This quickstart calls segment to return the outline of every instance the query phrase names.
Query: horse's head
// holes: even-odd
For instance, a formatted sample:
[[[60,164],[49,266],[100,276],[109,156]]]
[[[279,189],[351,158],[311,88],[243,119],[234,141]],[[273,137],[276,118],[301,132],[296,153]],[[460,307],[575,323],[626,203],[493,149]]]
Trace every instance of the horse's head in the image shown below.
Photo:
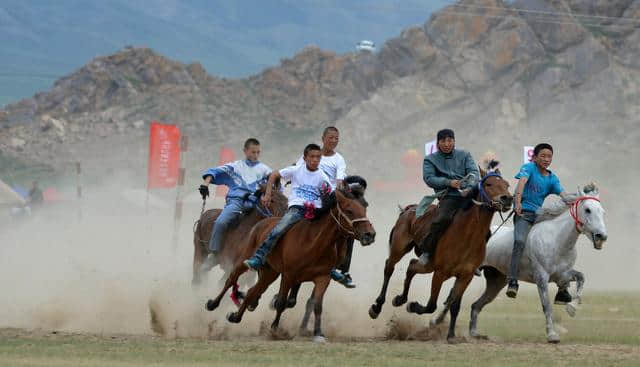
[[[279,178],[274,184],[271,193],[271,200],[267,206],[269,210],[273,216],[282,217],[285,213],[287,209],[288,205],[288,200],[286,196],[281,192],[281,186]],[[259,199],[266,191],[266,184],[261,184],[256,192],[256,197],[257,195]]]
[[[607,230],[604,221],[604,215],[605,211],[602,206],[599,199],[599,191],[595,184],[592,183],[579,190],[578,195],[579,196],[573,204],[571,209],[577,229],[589,237],[593,244],[595,249],[601,250],[605,241],[608,239]]]
[[[359,199],[356,195],[344,189],[338,189],[335,191],[337,216],[334,217],[340,227],[353,234],[355,238],[359,240],[364,247],[374,242],[376,233],[366,214],[366,208],[362,202],[363,198]]]
[[[367,208],[369,204],[364,197],[367,186],[367,182],[363,177],[355,175],[351,175],[346,177],[343,181],[345,190],[350,192],[355,198],[359,200],[362,205]]]
[[[513,197],[509,191],[509,183],[502,178],[500,171],[497,167],[498,162],[493,160],[489,166],[490,170],[486,171],[480,167],[479,167],[482,178],[478,184],[478,194],[479,200],[485,203],[495,209],[505,212],[511,208],[513,201]]]

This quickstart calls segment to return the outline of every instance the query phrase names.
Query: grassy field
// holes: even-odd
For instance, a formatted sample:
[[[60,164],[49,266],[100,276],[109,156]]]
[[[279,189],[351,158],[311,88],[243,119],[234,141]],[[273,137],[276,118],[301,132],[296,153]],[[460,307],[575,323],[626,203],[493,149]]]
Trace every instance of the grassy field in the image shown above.
[[[424,330],[399,318],[400,337],[411,339],[406,341],[388,340],[383,336],[367,338],[346,338],[334,337],[326,344],[312,344],[308,338],[300,337],[285,341],[276,341],[259,336],[225,340],[193,339],[170,339],[147,335],[100,335],[81,333],[68,333],[39,330],[0,329],[0,366],[293,366],[425,366],[640,366],[640,296],[636,293],[604,293],[587,295],[577,317],[570,319],[559,305],[554,308],[558,328],[561,332],[562,342],[558,345],[546,344],[543,320],[534,293],[520,295],[519,302],[499,298],[482,313],[479,326],[481,331],[492,336],[489,341],[468,340],[466,344],[450,345],[442,340],[422,341],[415,340]],[[468,321],[468,305],[459,321],[458,334],[465,335]],[[399,308],[395,313],[403,318],[403,313]]]

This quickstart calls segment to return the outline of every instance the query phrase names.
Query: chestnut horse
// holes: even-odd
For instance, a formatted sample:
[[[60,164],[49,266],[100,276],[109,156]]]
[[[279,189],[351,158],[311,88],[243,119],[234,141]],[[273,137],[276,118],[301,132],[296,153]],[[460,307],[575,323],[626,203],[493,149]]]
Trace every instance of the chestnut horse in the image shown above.
[[[287,198],[279,190],[281,184],[277,183],[272,191],[272,198],[267,211],[262,207],[259,198],[266,188],[263,184],[255,194],[258,198],[256,205],[261,207],[256,207],[241,217],[238,223],[229,229],[225,235],[224,245],[219,256],[219,266],[223,269],[226,274],[230,273],[243,251],[246,245],[246,238],[251,229],[256,223],[265,218],[271,216],[281,217],[287,211]],[[192,284],[197,285],[201,283],[202,274],[200,268],[202,263],[209,253],[208,246],[214,224],[222,209],[210,209],[203,213],[200,218],[194,225],[194,242],[193,275]]]
[[[331,280],[330,271],[337,263],[344,244],[346,236],[353,236],[359,240],[364,247],[374,242],[375,234],[372,224],[366,216],[366,209],[352,193],[342,189],[338,189],[323,201],[323,211],[314,221],[302,220],[285,233],[258,272],[259,278],[257,284],[249,290],[238,311],[227,315],[227,320],[234,323],[239,323],[248,307],[253,308],[264,291],[281,275],[280,287],[276,307],[277,314],[271,326],[272,330],[278,328],[281,315],[285,309],[287,296],[294,285],[311,280],[314,284],[312,308],[315,316],[314,341],[323,342],[324,338],[321,328],[321,320],[323,296]],[[279,218],[269,218],[256,224],[249,235],[249,242],[244,251],[242,259],[238,260],[222,290],[216,298],[208,301],[205,307],[210,311],[215,310],[226,293],[248,269],[241,261],[250,257],[265,239],[278,222]]]
[[[480,171],[483,177],[476,187],[468,195],[476,198],[469,200],[467,207],[458,211],[449,227],[440,239],[434,257],[426,266],[419,263],[417,259],[412,259],[406,274],[403,293],[395,297],[392,303],[397,307],[407,302],[408,293],[412,278],[417,274],[434,272],[431,289],[431,296],[426,308],[414,301],[406,307],[409,313],[433,313],[437,307],[437,300],[442,283],[453,276],[457,278],[447,303],[450,304],[451,318],[447,339],[453,343],[455,336],[455,324],[463,294],[473,277],[475,270],[481,265],[485,255],[485,248],[492,218],[495,210],[508,211],[514,199],[508,190],[509,184],[500,175],[498,170],[487,174],[481,167]],[[410,205],[402,211],[390,234],[390,254],[385,265],[383,286],[380,294],[369,310],[369,316],[375,319],[379,314],[384,303],[388,284],[396,263],[418,243],[425,238],[437,208],[434,204],[422,217],[416,219],[416,205]]]

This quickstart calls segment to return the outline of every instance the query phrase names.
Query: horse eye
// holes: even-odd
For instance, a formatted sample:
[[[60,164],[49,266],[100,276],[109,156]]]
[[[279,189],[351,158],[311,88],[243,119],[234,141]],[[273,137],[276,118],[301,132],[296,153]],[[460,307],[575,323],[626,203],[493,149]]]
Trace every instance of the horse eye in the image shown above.
[[[592,211],[588,208],[584,210],[586,211],[585,212],[588,214],[592,213],[590,212]]]

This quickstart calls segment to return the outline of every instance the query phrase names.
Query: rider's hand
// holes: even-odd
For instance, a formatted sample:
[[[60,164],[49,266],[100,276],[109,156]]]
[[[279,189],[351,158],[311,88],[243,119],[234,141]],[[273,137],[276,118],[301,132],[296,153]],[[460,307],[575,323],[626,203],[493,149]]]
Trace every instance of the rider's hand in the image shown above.
[[[208,197],[210,193],[207,185],[201,184],[198,190],[200,193],[204,201],[205,199],[206,201],[206,197]]]
[[[461,181],[459,180],[451,180],[449,186],[456,189],[460,189],[461,185]]]
[[[522,215],[522,205],[520,201],[518,200],[516,200],[515,209],[514,209],[517,215],[520,216]]]
[[[263,205],[263,206],[267,207],[271,200],[271,194],[267,192],[262,196],[261,201]]]

